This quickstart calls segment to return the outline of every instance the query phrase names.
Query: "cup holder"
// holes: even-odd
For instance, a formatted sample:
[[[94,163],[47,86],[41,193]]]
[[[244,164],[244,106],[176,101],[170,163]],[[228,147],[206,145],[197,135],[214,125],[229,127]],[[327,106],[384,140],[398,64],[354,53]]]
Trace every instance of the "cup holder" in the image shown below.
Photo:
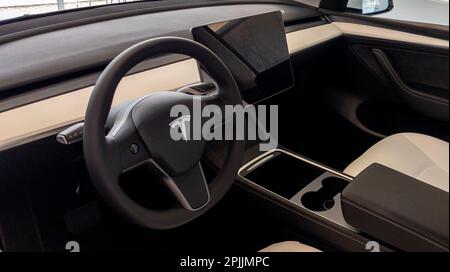
[[[335,202],[333,198],[344,190],[348,183],[348,181],[335,177],[330,177],[322,180],[322,188],[317,191],[305,193],[302,197],[301,200],[303,206],[310,210],[318,212],[329,210],[333,208],[335,204]]]

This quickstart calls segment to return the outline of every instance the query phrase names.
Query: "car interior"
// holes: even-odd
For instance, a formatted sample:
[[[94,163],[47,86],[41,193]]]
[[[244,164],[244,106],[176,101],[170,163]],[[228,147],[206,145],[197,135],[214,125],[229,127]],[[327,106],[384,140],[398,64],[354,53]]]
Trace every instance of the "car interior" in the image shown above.
[[[362,15],[346,9],[348,0],[322,1],[317,5],[291,0],[174,1],[168,0],[108,5],[0,21],[0,250],[7,252],[64,252],[68,241],[78,241],[81,251],[234,252],[286,252],[369,251],[371,242],[376,242],[380,251],[449,251],[449,39],[448,26],[394,20]],[[262,152],[258,140],[173,141],[169,136],[170,108],[177,103],[191,107],[193,97],[212,105],[278,105],[278,147]]]

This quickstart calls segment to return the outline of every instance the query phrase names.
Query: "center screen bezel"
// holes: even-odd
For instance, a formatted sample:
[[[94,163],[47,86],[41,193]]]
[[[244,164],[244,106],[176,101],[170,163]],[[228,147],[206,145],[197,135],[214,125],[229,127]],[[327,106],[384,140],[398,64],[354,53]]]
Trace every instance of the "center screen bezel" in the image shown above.
[[[255,103],[291,88],[294,86],[294,80],[291,62],[284,27],[284,23],[281,11],[275,11],[266,13],[211,23],[207,25],[193,27],[191,30],[194,40],[201,43],[206,46],[219,56],[226,65],[233,75],[241,91],[244,100],[250,103]],[[240,44],[236,44],[236,37],[228,38],[222,34],[225,33],[229,35],[232,30],[236,30],[236,35],[246,32],[244,45]],[[254,56],[259,57],[260,62],[258,67],[251,61]],[[263,65],[271,62],[280,64],[268,68]],[[271,56],[267,54],[262,55],[261,52],[276,52]],[[259,41],[266,39],[266,43],[262,42],[256,43],[259,38]],[[244,49],[251,54],[244,55]],[[218,29],[223,31],[219,34]]]

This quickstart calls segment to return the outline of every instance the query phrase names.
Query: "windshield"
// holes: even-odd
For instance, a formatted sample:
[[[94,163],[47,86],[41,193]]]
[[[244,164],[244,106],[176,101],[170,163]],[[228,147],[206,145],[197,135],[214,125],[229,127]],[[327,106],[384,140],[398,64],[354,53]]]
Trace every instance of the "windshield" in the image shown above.
[[[26,15],[31,15],[65,10],[88,7],[111,4],[114,4],[130,2],[138,2],[142,0],[0,0],[0,20],[9,19]]]

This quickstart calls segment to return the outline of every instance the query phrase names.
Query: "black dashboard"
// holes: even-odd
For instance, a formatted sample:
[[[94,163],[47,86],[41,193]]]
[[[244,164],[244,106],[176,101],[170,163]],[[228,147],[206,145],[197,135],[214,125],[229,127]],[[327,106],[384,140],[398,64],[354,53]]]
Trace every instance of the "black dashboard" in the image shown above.
[[[0,69],[0,112],[46,98],[65,93],[94,84],[100,73],[109,62],[123,50],[136,43],[149,38],[161,36],[170,36],[191,37],[190,29],[194,26],[205,25],[215,22],[275,11],[282,11],[284,24],[288,27],[305,21],[320,20],[320,15],[316,10],[302,6],[293,1],[280,4],[268,3],[246,3],[240,4],[233,0],[230,4],[161,11],[133,16],[122,17],[105,21],[93,22],[55,31],[37,33],[21,39],[4,41],[13,34],[0,35],[0,61],[3,65]],[[131,73],[153,68],[181,60],[183,56],[165,56],[160,58],[149,60],[134,69]],[[156,24],[165,20],[168,24]],[[34,57],[39,54],[39,58]]]

